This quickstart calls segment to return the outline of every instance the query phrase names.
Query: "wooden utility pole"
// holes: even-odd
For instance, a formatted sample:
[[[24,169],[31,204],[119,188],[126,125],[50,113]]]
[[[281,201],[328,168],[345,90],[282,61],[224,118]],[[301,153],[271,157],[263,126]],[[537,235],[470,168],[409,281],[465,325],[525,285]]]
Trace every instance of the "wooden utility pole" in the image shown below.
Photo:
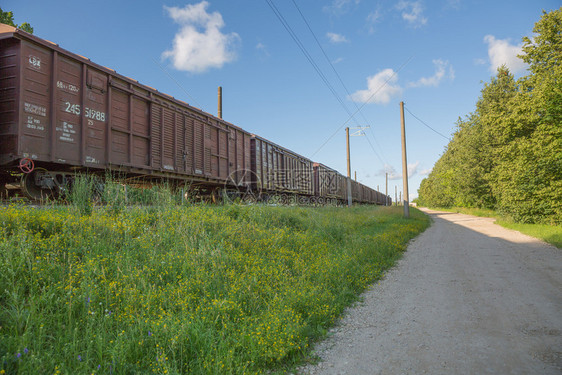
[[[397,190],[397,185],[395,185],[395,204],[397,207],[398,203],[398,199]]]
[[[349,127],[346,127],[346,134],[347,156],[347,192],[348,206],[351,207],[352,205],[351,182],[351,174],[350,153],[350,144],[349,131]]]
[[[405,130],[404,107],[404,103],[400,101],[401,126],[402,151],[403,176],[403,180],[404,202],[403,200],[404,208],[404,217],[409,219],[409,205],[408,182],[408,173],[407,162],[406,143]]]
[[[357,180],[357,173],[358,172],[354,171],[354,178],[356,182]]]
[[[222,119],[222,88],[220,85],[218,88],[218,117]]]

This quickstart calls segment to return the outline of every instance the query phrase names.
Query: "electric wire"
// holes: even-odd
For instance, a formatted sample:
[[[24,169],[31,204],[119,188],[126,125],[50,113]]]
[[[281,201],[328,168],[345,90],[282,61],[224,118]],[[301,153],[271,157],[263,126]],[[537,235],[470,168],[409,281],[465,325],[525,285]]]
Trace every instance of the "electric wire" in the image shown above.
[[[335,68],[321,44],[318,39],[300,8],[297,4],[295,0],[292,1],[304,22],[312,35],[318,46],[322,52],[325,58],[331,67],[334,73],[338,79],[340,83],[348,95],[348,96],[352,96],[343,81],[341,77]],[[349,116],[351,113],[345,104],[344,106]],[[364,121],[367,121],[366,117]],[[358,122],[357,125],[361,125]],[[354,118],[356,121],[355,117]]]
[[[158,65],[161,70],[174,82],[175,82],[178,87],[197,105],[199,109],[204,110],[202,106],[198,103],[196,99],[188,93],[186,89],[166,70],[165,69],[156,59],[152,58],[155,64]]]
[[[406,111],[415,118],[421,123],[434,132],[444,138],[450,141],[451,141],[451,138],[448,137],[439,132],[430,126],[418,117],[415,115],[405,106]]]
[[[402,70],[413,57],[412,55],[386,80],[378,89],[374,91],[371,95],[353,114],[353,116],[363,108],[366,104],[370,102],[373,97],[401,70]],[[311,158],[319,152],[338,132],[351,120],[352,116],[351,116],[322,144],[311,156]]]
[[[266,0],[267,3],[286,30],[318,74],[322,80],[338,101],[342,107],[348,113],[349,117],[309,158],[312,158],[347,124],[353,119],[357,121],[355,117],[357,113],[360,113],[363,107],[372,100],[372,98],[394,78],[396,74],[402,70],[409,62],[413,57],[413,55],[408,58],[381,86],[370,95],[368,99],[359,106],[355,103],[356,109],[352,114],[349,110],[334,88],[323,73],[291,27],[281,13],[272,0]],[[340,76],[335,69],[326,54],[298,6],[293,0],[294,3],[314,37],[332,68],[348,94],[350,94]],[[385,164],[381,157],[376,151],[369,139],[366,137],[375,155]],[[382,149],[376,140],[376,136],[371,135],[379,147]],[[368,123],[362,112],[361,114]]]
[[[274,3],[270,0],[266,0],[266,1],[274,13],[307,59],[311,64],[342,107],[347,113],[349,117],[346,123],[353,118],[357,122],[355,115],[362,109],[358,107],[356,111],[352,113],[342,100],[326,77],[307,50]],[[327,59],[335,73],[338,77],[342,85],[348,94],[350,95],[343,81],[333,66],[324,50],[321,46],[317,38],[297,4],[293,1],[301,16],[320,47],[326,59]],[[371,146],[376,155],[382,162],[382,159],[378,153],[377,154],[372,145]],[[318,150],[310,157],[312,157],[320,150]],[[334,134],[330,139],[333,138]],[[338,131],[342,128],[340,127]]]
[[[318,46],[322,52],[325,58],[331,67],[334,73],[338,79],[340,83],[349,97],[351,97],[351,94],[346,86],[337,70],[325,51],[311,27],[309,23],[298,5],[295,0],[292,0],[293,3],[307,27],[313,36]],[[376,138],[374,135],[374,131],[373,127],[361,110],[359,112],[364,120],[369,126],[371,130],[373,139],[382,152],[382,147],[378,143]],[[385,163],[382,159],[380,155],[376,152],[374,148],[371,143],[371,147],[375,154],[383,164]],[[354,100],[353,102],[357,110],[359,109],[358,105]],[[349,116],[351,114],[349,110],[348,110],[347,106],[344,106]],[[353,114],[353,118],[358,125],[360,125],[357,120]],[[368,137],[366,132],[364,136]]]
[[[266,0],[266,1],[272,10],[296,44],[320,77],[324,83],[342,106],[345,110],[345,104],[326,77],[314,60],[304,45],[293,30],[277,7],[272,0]]]
[[[366,137],[366,138],[371,148],[375,155],[376,155],[383,165],[385,165],[387,164],[376,151],[371,142],[369,139],[369,138],[365,133]]]

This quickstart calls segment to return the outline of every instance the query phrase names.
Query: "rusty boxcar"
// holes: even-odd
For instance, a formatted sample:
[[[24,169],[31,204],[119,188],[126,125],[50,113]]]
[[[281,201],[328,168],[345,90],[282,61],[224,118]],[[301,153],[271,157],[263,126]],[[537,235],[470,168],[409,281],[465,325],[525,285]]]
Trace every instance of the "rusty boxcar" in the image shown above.
[[[62,186],[69,175],[80,169],[116,171],[125,175],[144,176],[148,178],[168,178],[211,186],[220,186],[227,184],[250,185],[250,175],[243,172],[250,169],[250,134],[240,128],[109,69],[94,63],[86,58],[67,51],[55,44],[7,25],[0,24],[0,164],[4,173],[0,175],[0,185],[11,181],[18,166],[25,171],[24,186],[29,194],[37,196]]]
[[[315,190],[314,194],[321,203],[323,199],[328,201],[335,200],[335,202],[345,202],[347,199],[347,178],[335,170],[321,163],[314,163],[313,167],[314,169],[314,182]]]
[[[313,162],[306,158],[274,143],[256,135],[252,135],[251,142],[251,169],[254,174],[254,179],[255,189],[260,191],[266,194],[270,193],[279,194],[298,194],[308,196],[314,195],[313,166]]]

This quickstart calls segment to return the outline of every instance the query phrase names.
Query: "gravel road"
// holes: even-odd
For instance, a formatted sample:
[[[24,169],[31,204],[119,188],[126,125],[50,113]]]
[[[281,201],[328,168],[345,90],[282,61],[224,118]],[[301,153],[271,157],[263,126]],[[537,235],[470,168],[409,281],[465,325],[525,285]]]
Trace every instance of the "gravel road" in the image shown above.
[[[317,365],[311,365],[298,369],[298,374],[558,374],[562,374],[562,250],[517,232],[495,225],[491,219],[423,209],[433,220],[432,226],[411,242],[402,260],[377,284],[372,286],[364,295],[364,300],[348,310],[344,318],[314,350],[321,360]]]

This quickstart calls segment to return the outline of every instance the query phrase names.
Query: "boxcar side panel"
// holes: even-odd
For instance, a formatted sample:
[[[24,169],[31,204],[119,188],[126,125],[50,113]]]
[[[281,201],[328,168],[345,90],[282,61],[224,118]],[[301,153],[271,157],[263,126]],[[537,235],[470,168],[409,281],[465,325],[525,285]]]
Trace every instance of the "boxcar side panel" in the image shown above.
[[[176,124],[175,143],[176,151],[175,156],[175,160],[176,171],[182,173],[187,173],[185,163],[185,147],[186,149],[185,140],[185,115],[180,112],[176,112]]]
[[[176,125],[175,122],[175,113],[171,109],[164,107],[163,110],[163,117],[162,122],[163,126],[162,133],[163,138],[162,147],[162,169],[169,171],[174,171],[175,169],[174,162],[175,140],[174,138]]]
[[[150,129],[151,139],[151,143],[150,147],[151,151],[151,155],[150,166],[154,169],[159,169],[161,164],[161,134],[162,106],[158,104],[150,104],[151,122]]]
[[[20,138],[18,154],[35,159],[46,160],[50,159],[50,132],[51,128],[50,119],[51,113],[50,104],[51,100],[52,54],[50,50],[44,47],[24,41],[21,41],[21,57],[22,69],[19,116]],[[68,109],[70,111],[80,111],[76,107]],[[79,117],[79,113],[74,116]]]
[[[20,70],[20,42],[14,39],[4,39],[0,41],[0,69],[2,73],[0,77],[0,163],[6,163],[17,154],[17,147],[19,103],[19,92]]]
[[[194,119],[193,135],[194,143],[193,149],[194,151],[194,156],[195,166],[194,173],[197,175],[203,175],[206,169],[205,166],[205,149],[204,145],[205,137],[205,124],[198,119]]]
[[[184,114],[182,124],[183,129],[182,136],[183,140],[182,145],[182,152],[183,172],[187,174],[193,174],[193,154],[192,150],[193,146],[193,119],[192,119]]]
[[[228,176],[229,182],[237,181],[236,177],[238,169],[238,163],[237,140],[239,135],[237,130],[233,128],[228,128],[227,140],[228,144],[227,148],[228,152],[228,165],[229,171]]]
[[[82,164],[80,158],[82,109],[82,93],[84,89],[82,82],[82,64],[77,61],[55,54],[55,62],[56,82],[54,110],[52,119],[55,126],[55,140],[53,144],[54,161],[64,163],[77,165]]]
[[[219,155],[219,172],[218,177],[222,180],[226,180],[228,177],[230,169],[229,166],[229,143],[228,136],[229,132],[222,125],[219,134],[219,143],[218,147]]]
[[[106,163],[107,131],[108,115],[107,117],[108,94],[107,86],[108,82],[108,78],[106,73],[88,68],[87,71],[85,92],[84,99],[84,116],[82,129],[85,133],[85,140],[83,155],[83,162],[87,165],[101,167],[105,167]]]
[[[111,131],[110,160],[111,164],[126,165],[129,163],[129,124],[130,120],[129,113],[129,97],[128,93],[112,86],[111,99],[110,121]]]
[[[148,101],[137,97],[133,97],[133,149],[132,162],[135,167],[148,167],[150,163],[149,157],[150,155],[150,126],[149,122],[150,116],[150,105]]]

